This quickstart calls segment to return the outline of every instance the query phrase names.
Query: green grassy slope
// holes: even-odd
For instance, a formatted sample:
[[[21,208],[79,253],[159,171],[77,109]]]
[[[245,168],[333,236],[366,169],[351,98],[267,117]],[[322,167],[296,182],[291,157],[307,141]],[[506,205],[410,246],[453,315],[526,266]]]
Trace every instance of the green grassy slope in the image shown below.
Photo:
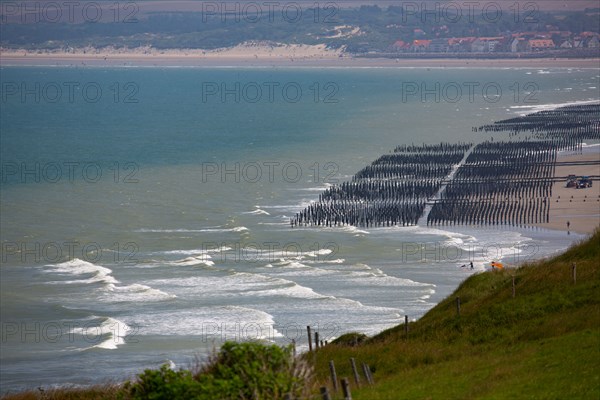
[[[468,279],[450,296],[417,321],[409,325],[409,336],[407,340],[403,324],[388,330],[355,346],[333,344],[319,350],[316,356],[317,375],[324,385],[329,377],[328,360],[334,360],[339,377],[348,377],[353,384],[349,360],[352,356],[360,363],[365,362],[371,366],[375,382],[373,387],[353,388],[353,399],[494,399],[517,398],[546,399],[600,399],[600,230],[589,239],[573,247],[560,256],[518,268],[477,274]],[[576,262],[576,284],[572,277],[572,262]],[[460,317],[457,313],[456,296],[461,298]],[[515,280],[515,298],[511,297],[513,275]]]

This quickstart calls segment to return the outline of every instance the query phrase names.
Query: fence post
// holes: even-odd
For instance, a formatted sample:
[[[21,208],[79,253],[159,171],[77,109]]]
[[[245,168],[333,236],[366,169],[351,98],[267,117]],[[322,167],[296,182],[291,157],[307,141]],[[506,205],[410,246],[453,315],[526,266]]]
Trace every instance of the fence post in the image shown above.
[[[512,276],[512,298],[515,298],[516,293],[515,282],[515,278],[516,277]]]
[[[406,339],[408,339],[408,334],[409,330],[408,323],[408,317],[409,316],[405,315],[405,327],[404,325]]]
[[[320,392],[322,396],[322,400],[331,400],[327,387],[321,387],[320,390]]]
[[[574,261],[572,264],[572,274],[573,284],[576,284],[576,264]]]
[[[336,374],[334,362],[333,360],[330,360],[329,364],[331,376],[333,384],[334,391],[337,393],[338,389],[337,375]]]
[[[352,400],[351,391],[347,378],[343,378],[341,381],[344,398],[344,400]]]
[[[295,359],[297,355],[296,350],[296,343],[295,339],[292,339],[291,344],[292,342],[292,346],[293,356]]]
[[[363,372],[366,378],[369,385],[372,385],[373,383],[373,382],[369,367],[368,366],[366,363],[362,363]]]
[[[319,350],[319,333],[317,332],[316,331],[314,335],[315,345],[315,349]]]
[[[460,297],[456,297],[456,306],[457,316],[460,316],[460,312],[461,304]]]
[[[308,341],[309,351],[310,353],[312,350],[312,339],[311,330],[310,326],[307,326]]]
[[[354,377],[355,382],[358,388],[359,386],[360,388],[360,380],[359,375],[354,358],[350,358],[351,365]]]
[[[366,367],[367,365],[367,370],[369,378],[369,380],[372,386],[374,384],[374,380],[372,375],[371,372],[370,366],[367,363]]]

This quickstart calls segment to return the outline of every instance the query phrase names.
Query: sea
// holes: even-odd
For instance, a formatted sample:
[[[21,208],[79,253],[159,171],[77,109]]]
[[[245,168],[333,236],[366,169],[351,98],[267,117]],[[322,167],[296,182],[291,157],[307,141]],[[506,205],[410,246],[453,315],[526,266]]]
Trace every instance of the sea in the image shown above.
[[[0,375],[1,394],[40,387],[79,386],[128,380],[149,367],[189,368],[228,340],[260,340],[285,346],[295,342],[298,352],[307,351],[307,325],[326,342],[348,332],[376,333],[423,315],[471,275],[485,270],[493,260],[511,266],[557,254],[584,236],[539,228],[498,226],[318,227],[290,227],[290,218],[313,201],[328,187],[349,179],[362,168],[399,145],[510,140],[508,133],[473,132],[474,127],[544,109],[599,100],[600,69],[560,68],[466,68],[152,67],[93,67],[76,65],[65,67],[1,67],[0,150],[2,170],[0,197],[1,264],[0,269],[1,338]]]

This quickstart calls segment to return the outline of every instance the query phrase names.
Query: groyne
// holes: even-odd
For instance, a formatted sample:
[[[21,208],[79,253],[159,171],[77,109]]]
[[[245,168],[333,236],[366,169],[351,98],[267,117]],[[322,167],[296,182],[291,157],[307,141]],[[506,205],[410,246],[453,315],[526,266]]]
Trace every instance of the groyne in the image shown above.
[[[385,154],[355,174],[351,180],[326,189],[316,201],[290,219],[290,226],[332,227],[348,225],[366,227],[424,225],[500,225],[527,226],[549,222],[550,199],[554,182],[567,178],[556,176],[557,156],[560,151],[580,151],[584,140],[600,140],[600,103],[568,106],[496,122],[472,129],[478,132],[492,132],[507,135],[506,139],[485,141],[475,145],[471,143],[453,143],[399,145],[389,154]]]

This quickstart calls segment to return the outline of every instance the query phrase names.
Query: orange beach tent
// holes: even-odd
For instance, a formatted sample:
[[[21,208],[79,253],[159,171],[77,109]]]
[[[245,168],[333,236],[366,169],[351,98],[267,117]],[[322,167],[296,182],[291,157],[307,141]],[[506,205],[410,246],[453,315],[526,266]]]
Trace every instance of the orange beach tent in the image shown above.
[[[504,269],[502,268],[504,268],[503,264],[495,261],[492,261],[491,264],[492,268]]]

